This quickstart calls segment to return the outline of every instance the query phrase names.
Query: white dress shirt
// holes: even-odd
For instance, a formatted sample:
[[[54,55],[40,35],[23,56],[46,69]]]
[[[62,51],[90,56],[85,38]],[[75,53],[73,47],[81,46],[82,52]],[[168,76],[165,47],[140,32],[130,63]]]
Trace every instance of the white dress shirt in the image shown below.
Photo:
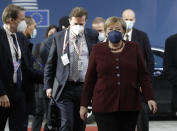
[[[82,51],[80,52],[82,52],[80,56],[79,57],[80,61],[81,60],[83,64],[83,69],[84,70],[80,71],[80,76],[78,81],[80,82],[84,82],[85,81],[85,77],[88,66],[89,54],[89,53],[85,37],[84,33],[80,38],[79,36],[78,42],[82,43],[83,45],[82,49],[81,49]],[[69,53],[70,59],[70,70],[69,81],[73,81],[72,78],[72,74],[73,60],[74,44],[72,43],[76,40],[72,38],[76,37],[71,33],[71,32],[70,30],[69,39],[69,51],[70,55]]]
[[[15,67],[14,64],[15,66],[14,62],[15,64],[17,62],[16,57],[16,53],[18,53],[18,59],[21,59],[21,52],[17,38],[16,33],[14,33],[10,32],[9,27],[8,29],[8,25],[4,24],[3,27],[5,29],[7,36],[9,44],[12,57],[13,65],[14,67],[13,82],[16,83],[17,83],[17,72],[15,72]],[[14,34],[17,42],[18,50],[17,50],[13,41],[13,39],[11,35]]]
[[[127,33],[126,32],[123,39],[126,40],[127,38],[127,34],[128,36],[130,42],[132,39],[132,32],[133,30],[132,29]]]

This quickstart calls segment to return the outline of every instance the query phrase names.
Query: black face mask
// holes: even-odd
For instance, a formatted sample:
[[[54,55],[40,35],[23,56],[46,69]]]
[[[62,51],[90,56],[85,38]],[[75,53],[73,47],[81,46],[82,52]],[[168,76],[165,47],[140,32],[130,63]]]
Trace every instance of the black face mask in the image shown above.
[[[119,43],[122,39],[122,33],[118,31],[114,30],[108,33],[108,38],[110,42],[114,44]]]

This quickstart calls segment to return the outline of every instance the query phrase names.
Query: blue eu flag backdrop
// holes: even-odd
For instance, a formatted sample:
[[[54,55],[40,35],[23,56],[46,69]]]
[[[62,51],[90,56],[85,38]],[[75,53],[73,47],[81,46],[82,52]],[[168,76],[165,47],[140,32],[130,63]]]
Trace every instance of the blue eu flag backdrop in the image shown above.
[[[49,10],[26,10],[25,15],[28,16],[32,16],[30,17],[34,18],[35,22],[36,20],[37,26],[38,27],[48,27],[49,25]]]

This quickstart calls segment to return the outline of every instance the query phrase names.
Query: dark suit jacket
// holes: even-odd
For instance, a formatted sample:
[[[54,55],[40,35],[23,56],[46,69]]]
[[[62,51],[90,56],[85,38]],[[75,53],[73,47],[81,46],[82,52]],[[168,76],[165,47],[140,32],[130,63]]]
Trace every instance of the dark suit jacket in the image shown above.
[[[35,59],[36,59],[33,66],[34,66],[35,69],[42,70],[43,72],[44,65],[43,67],[42,60],[40,54],[40,48],[42,44],[43,43],[39,43],[35,45],[37,46],[34,47],[33,53],[32,53]]]
[[[89,61],[88,69],[86,75],[83,92],[82,91],[81,106],[87,107],[92,99],[92,108],[94,112],[106,112],[127,111],[137,111],[141,109],[141,100],[140,94],[138,88],[140,86],[142,87],[144,98],[145,96],[146,101],[150,100],[154,98],[152,91],[152,85],[149,74],[145,66],[141,50],[138,44],[131,42],[127,42],[122,52],[120,53],[112,53],[109,48],[107,43],[103,43],[95,45],[92,50]]]
[[[146,33],[139,30],[135,28],[133,28],[132,35],[132,41],[137,43],[140,44],[142,51],[142,52],[144,59],[145,62],[148,70],[151,74],[151,76],[152,76],[154,69],[154,59],[151,51],[151,47],[148,37]]]
[[[53,89],[54,93],[54,94],[58,95],[56,97],[57,100],[60,96],[60,94],[61,94],[69,75],[69,64],[65,66],[63,64],[61,59],[63,47],[64,38],[66,30],[65,32],[65,30],[55,34],[54,37],[52,45],[50,49],[50,51],[47,62],[45,66],[44,73],[44,89],[53,88],[53,83],[54,85],[57,81],[58,85],[59,86],[55,86],[55,89]],[[85,29],[84,33],[89,52],[90,53],[92,46],[92,45],[97,43],[98,39],[98,33],[95,31],[91,29]],[[69,47],[68,45],[65,52],[68,54],[69,54]],[[66,39],[68,40],[69,38],[69,31]],[[54,81],[55,78],[55,83]],[[57,88],[57,91],[56,89]]]
[[[177,110],[177,34],[175,34],[171,36],[166,39],[165,44],[165,51],[164,56],[163,67],[166,79],[170,81],[170,82],[173,86],[172,97],[172,108],[175,110]]]
[[[13,99],[15,87],[14,89],[13,84],[13,75],[14,69],[13,65],[11,52],[7,36],[5,30],[2,28],[0,28],[0,96],[5,95],[5,93],[9,97]],[[28,89],[29,87],[25,85],[27,85],[33,81],[35,80],[42,81],[42,77],[43,79],[41,72],[39,72],[33,69],[30,64],[28,50],[27,52],[28,48],[26,46],[27,38],[21,33],[16,33],[17,35],[17,39],[21,50],[22,56],[21,62],[22,78],[23,78],[22,83],[22,88],[24,89],[26,96],[30,96],[31,95],[27,95],[31,93]]]
[[[44,66],[46,64],[49,53],[52,43],[54,37],[54,33],[53,35],[49,37],[49,38],[44,40],[40,45],[40,48],[39,53],[42,61],[41,61]]]
[[[166,76],[166,77],[173,85],[177,86],[177,34],[173,35],[167,38],[165,42],[165,46],[164,61],[164,69]]]

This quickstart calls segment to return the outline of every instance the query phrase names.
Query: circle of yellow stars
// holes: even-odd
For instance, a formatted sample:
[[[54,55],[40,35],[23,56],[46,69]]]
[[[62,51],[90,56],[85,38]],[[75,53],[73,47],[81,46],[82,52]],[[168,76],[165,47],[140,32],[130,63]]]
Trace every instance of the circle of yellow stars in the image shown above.
[[[38,24],[39,24],[43,21],[43,17],[42,16],[39,12],[34,12],[36,13],[31,14],[31,16],[33,19],[35,15],[39,16],[40,18],[40,20],[35,22]]]

